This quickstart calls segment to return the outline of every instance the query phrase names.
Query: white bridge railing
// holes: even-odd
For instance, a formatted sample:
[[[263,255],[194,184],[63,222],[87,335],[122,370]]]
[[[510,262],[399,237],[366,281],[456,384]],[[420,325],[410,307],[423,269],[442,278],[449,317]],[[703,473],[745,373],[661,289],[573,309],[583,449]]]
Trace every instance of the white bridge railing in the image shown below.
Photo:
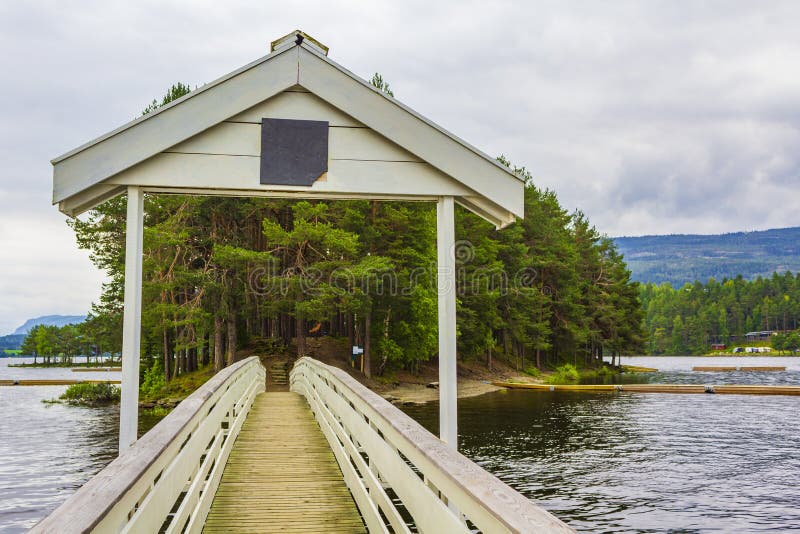
[[[35,533],[130,532],[134,533],[177,532],[201,532],[231,449],[256,395],[264,390],[266,372],[257,357],[251,357],[222,370],[182,402],[158,424],[89,481],[50,515],[30,530]]]
[[[334,452],[345,479],[370,533],[391,532],[455,533],[460,532],[573,532],[568,526],[441,441],[408,416],[341,370],[309,358],[301,358],[291,371],[291,389],[305,396]]]

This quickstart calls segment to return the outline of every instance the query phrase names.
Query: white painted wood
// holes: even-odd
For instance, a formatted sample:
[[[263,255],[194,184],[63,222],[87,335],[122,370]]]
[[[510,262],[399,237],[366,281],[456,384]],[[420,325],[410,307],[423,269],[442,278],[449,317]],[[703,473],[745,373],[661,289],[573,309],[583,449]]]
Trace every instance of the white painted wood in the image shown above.
[[[129,185],[127,204],[125,279],[122,354],[122,373],[120,419],[119,451],[123,452],[135,442],[137,437],[141,319],[142,264],[143,230],[143,205],[144,195],[140,187]]]
[[[398,158],[403,161],[413,158],[425,161],[470,192],[467,196],[445,192],[436,194],[453,194],[461,204],[500,227],[507,225],[523,210],[522,182],[491,158],[384,94],[316,51],[311,45],[302,44],[267,56],[228,75],[145,117],[136,120],[54,160],[54,201],[68,214],[75,215],[120,192],[117,188],[97,189],[98,184],[176,145],[226,121],[257,123],[264,117],[328,120],[332,126],[364,129],[368,126],[382,137],[367,133],[361,134],[368,142],[356,142],[357,135],[333,134],[331,150],[335,152],[353,153],[356,160]],[[222,171],[209,187],[213,189],[226,188],[227,174]],[[382,143],[371,142],[378,138],[384,139]]]
[[[82,532],[158,532],[183,492],[188,489],[183,501],[166,527],[167,532],[196,532],[201,530],[230,451],[256,396],[264,390],[265,372],[257,357],[251,357],[222,370],[181,403],[163,420],[82,487],[54,512],[35,526],[31,532],[38,533],[58,532],[68,534]]]
[[[431,434],[412,419],[342,370],[308,358],[301,358],[291,371],[291,389],[306,397],[330,444],[345,475],[345,479],[360,509],[365,498],[371,499],[367,510],[377,507],[389,520],[396,532],[407,532],[405,526],[396,527],[397,517],[389,510],[395,506],[381,497],[387,494],[384,488],[391,488],[398,496],[420,532],[468,532],[465,523],[455,515],[450,507],[456,508],[482,532],[573,532],[569,527]],[[385,527],[367,521],[370,531],[385,532]],[[356,465],[361,476],[354,479],[352,465]],[[380,474],[380,491],[375,484],[375,472]],[[368,467],[362,455],[368,455]]]
[[[294,88],[290,88],[243,111],[227,119],[227,121],[260,124],[264,117],[284,119],[313,120],[328,121],[331,126],[350,127],[366,127],[341,110],[333,106],[306,90],[299,92]]]
[[[169,148],[165,153],[176,153],[210,155],[229,155],[261,157],[261,123],[251,123],[224,122],[192,138]],[[371,130],[364,128],[348,128],[330,127],[329,132],[329,159],[334,160],[340,159],[374,161],[400,161],[421,162],[420,159]]]
[[[301,46],[299,57],[299,84],[323,99],[447,174],[454,177],[496,204],[518,216],[524,216],[523,183],[507,169],[485,154],[384,94],[329,59]]]
[[[249,156],[202,155],[166,153],[156,156],[108,180],[106,184],[127,185],[136,184],[147,188],[162,187],[208,189],[213,194],[214,189],[239,189],[245,191],[297,191],[368,195],[384,198],[418,196],[464,195],[473,194],[466,187],[425,163],[345,160],[333,160],[329,162],[329,170],[325,178],[317,181],[311,187],[263,185],[259,184],[260,168],[260,158]]]
[[[322,199],[331,200],[352,200],[356,199],[367,200],[389,201],[393,200],[414,202],[419,201],[436,201],[438,197],[433,195],[418,196],[414,195],[386,194],[387,195],[347,193],[332,193],[324,191],[290,191],[266,190],[262,191],[227,189],[215,189],[160,187],[149,187],[143,189],[149,193],[157,193],[187,195],[210,196],[260,198]]]
[[[456,198],[456,202],[465,208],[495,225],[498,230],[503,228],[515,222],[516,217],[513,213],[503,210],[499,210],[495,204],[476,194],[471,196],[462,196]]]
[[[298,384],[296,391],[305,396],[331,448],[342,471],[344,480],[351,492],[361,515],[370,532],[388,532],[379,513],[379,509],[388,517],[396,532],[410,532],[391,503],[382,486],[375,476],[371,474],[357,448],[334,414],[327,408],[325,399],[321,397],[318,390],[322,382],[311,379]]]
[[[105,201],[124,193],[127,187],[121,187],[117,185],[103,183],[99,183],[80,192],[59,203],[59,210],[69,216],[75,216],[88,210]]]
[[[54,160],[54,202],[60,202],[81,191],[221,122],[234,115],[257,104],[297,83],[297,49],[290,49],[261,59],[218,80],[151,114],[131,122],[106,135]]]
[[[300,30],[296,30],[270,43],[270,47],[271,51],[274,51],[289,47],[294,46],[298,39],[302,40],[302,42],[319,53],[327,55],[329,48],[311,36]]]
[[[439,356],[440,438],[452,448],[457,450],[457,364],[456,341],[456,268],[455,257],[454,198],[447,196],[440,199],[437,204],[437,277]]]

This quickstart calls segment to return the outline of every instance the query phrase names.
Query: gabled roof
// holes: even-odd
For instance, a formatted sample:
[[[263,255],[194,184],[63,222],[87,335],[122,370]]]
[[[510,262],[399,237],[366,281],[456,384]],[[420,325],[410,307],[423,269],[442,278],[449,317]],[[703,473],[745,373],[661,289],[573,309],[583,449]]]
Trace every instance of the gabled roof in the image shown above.
[[[410,109],[329,59],[326,54],[327,48],[297,30],[273,43],[274,52],[195,90],[181,98],[52,160],[54,167],[53,201],[67,214],[75,215],[124,191],[124,187],[105,182],[110,178],[288,89],[300,86],[468,188],[473,193],[457,196],[457,202],[502,228],[523,214],[522,180],[489,156]],[[254,190],[265,188],[254,183]]]

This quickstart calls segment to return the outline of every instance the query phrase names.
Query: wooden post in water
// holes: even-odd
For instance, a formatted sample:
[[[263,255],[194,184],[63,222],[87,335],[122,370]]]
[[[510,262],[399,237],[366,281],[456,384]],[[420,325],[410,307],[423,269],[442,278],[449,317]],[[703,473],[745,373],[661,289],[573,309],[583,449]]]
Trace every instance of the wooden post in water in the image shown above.
[[[456,388],[457,374],[456,333],[456,293],[454,211],[454,198],[450,196],[440,197],[437,206],[437,276],[439,343],[440,438],[452,448],[457,450],[457,392]]]
[[[143,192],[138,186],[129,186],[127,203],[126,249],[125,272],[124,309],[122,353],[122,376],[119,443],[120,453],[131,446],[137,440],[139,372],[141,321],[142,260],[143,244]]]

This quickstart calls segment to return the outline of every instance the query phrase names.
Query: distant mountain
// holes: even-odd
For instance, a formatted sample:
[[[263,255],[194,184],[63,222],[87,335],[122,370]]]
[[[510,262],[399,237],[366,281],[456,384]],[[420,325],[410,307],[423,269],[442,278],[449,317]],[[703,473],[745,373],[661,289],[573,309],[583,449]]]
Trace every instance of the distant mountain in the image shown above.
[[[800,227],[713,235],[699,235],[685,234],[613,238],[619,249],[623,254],[635,280],[655,283],[670,282],[675,288],[698,280],[706,283],[710,277],[720,280],[741,275],[747,279],[770,276],[774,272],[800,272]]]
[[[11,335],[27,335],[32,328],[39,325],[54,326],[60,327],[70,324],[78,324],[83,322],[87,319],[85,315],[66,316],[67,315],[48,315],[50,316],[45,316],[29,319],[21,326],[14,331]]]
[[[19,349],[26,336],[27,335],[19,335],[12,334],[4,336],[0,336],[0,357],[6,349],[13,350]]]

